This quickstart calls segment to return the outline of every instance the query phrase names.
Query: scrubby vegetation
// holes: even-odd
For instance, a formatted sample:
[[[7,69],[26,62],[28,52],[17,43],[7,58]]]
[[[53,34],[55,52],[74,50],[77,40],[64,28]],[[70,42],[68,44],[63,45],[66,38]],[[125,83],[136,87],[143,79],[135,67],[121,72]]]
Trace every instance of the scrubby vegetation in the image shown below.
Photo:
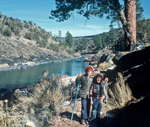
[[[31,21],[28,21],[28,23],[25,19],[22,23],[22,21],[18,19],[14,19],[13,17],[8,17],[1,14],[0,19],[0,24],[1,22],[0,29],[0,33],[5,36],[11,37],[12,36],[16,36],[20,37],[22,36],[26,39],[33,40],[37,42],[37,45],[38,43],[40,47],[47,47],[48,45],[48,39],[51,38],[56,41],[58,41],[52,37],[51,36],[50,34],[40,27],[37,27],[37,25]]]
[[[21,94],[21,91],[18,89],[15,90],[14,97],[12,98],[15,98],[8,103],[12,105],[11,106],[6,108],[3,108],[3,104],[5,105],[4,107],[6,107],[6,102],[1,101],[0,105],[0,109],[1,111],[3,110],[7,112],[7,115],[1,115],[0,122],[0,126],[3,126],[9,123],[9,125],[13,125],[17,126],[21,125],[25,125],[28,120],[30,120],[37,124],[35,125],[38,126],[44,126],[48,125],[48,121],[54,117],[52,116],[57,116],[59,113],[62,107],[62,102],[66,100],[71,99],[72,96],[73,98],[73,94],[71,94],[71,91],[70,86],[63,86],[63,82],[61,80],[61,76],[59,75],[55,76],[54,74],[49,78],[47,78],[43,77],[38,79],[40,80],[36,83],[35,83],[28,87],[25,93],[25,95]]]

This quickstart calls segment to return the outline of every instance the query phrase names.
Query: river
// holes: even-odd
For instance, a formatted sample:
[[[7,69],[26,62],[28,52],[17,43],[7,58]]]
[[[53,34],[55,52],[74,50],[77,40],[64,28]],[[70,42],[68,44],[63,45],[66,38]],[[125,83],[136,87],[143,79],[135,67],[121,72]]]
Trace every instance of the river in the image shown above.
[[[58,74],[63,75],[74,76],[80,73],[84,73],[85,69],[88,64],[81,61],[81,62],[73,60],[69,60],[71,61],[66,61],[62,62],[52,63],[44,64],[36,66],[30,67],[26,69],[4,71],[0,71],[0,88],[5,88],[10,89],[26,87],[28,85],[37,81],[39,77],[43,76],[43,74],[42,74],[44,70],[48,71],[50,73],[50,77],[53,73],[56,75]]]

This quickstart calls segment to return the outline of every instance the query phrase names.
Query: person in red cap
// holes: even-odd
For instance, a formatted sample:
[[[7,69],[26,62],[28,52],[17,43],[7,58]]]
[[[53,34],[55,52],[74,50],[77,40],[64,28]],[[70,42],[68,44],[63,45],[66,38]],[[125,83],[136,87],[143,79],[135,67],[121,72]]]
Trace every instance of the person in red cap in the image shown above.
[[[88,124],[88,120],[90,113],[90,98],[89,94],[91,85],[92,85],[93,79],[92,80],[91,76],[94,70],[93,71],[93,67],[89,66],[87,68],[86,66],[85,73],[86,74],[81,75],[83,74],[79,74],[76,80],[76,84],[78,84],[78,80],[80,76],[81,77],[80,82],[81,87],[80,88],[79,95],[81,98],[81,124]]]

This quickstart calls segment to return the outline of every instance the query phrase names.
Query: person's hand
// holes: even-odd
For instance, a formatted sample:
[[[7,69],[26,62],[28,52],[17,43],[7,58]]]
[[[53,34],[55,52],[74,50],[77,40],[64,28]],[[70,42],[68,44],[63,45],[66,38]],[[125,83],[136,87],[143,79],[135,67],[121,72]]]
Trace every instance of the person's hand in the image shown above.
[[[77,77],[79,80],[79,76],[80,78],[82,76],[81,72]]]
[[[108,82],[108,78],[106,76],[105,81],[106,82]]]
[[[91,105],[93,105],[93,100],[91,100]]]
[[[103,98],[104,100],[103,96],[100,100],[101,105],[103,102]]]

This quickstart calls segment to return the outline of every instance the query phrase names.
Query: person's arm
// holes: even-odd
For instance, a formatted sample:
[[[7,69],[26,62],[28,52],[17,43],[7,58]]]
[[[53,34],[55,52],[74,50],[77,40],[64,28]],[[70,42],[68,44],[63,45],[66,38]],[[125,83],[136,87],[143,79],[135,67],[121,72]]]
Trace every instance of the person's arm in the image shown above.
[[[91,105],[93,105],[93,100],[92,96],[93,86],[92,87],[91,85],[90,94]]]
[[[76,87],[78,84],[79,78],[83,75],[81,73],[77,76],[76,81]]]
[[[106,95],[106,88],[105,87],[107,86],[104,85],[102,93],[102,96],[100,98],[100,103],[102,104],[104,99]]]

